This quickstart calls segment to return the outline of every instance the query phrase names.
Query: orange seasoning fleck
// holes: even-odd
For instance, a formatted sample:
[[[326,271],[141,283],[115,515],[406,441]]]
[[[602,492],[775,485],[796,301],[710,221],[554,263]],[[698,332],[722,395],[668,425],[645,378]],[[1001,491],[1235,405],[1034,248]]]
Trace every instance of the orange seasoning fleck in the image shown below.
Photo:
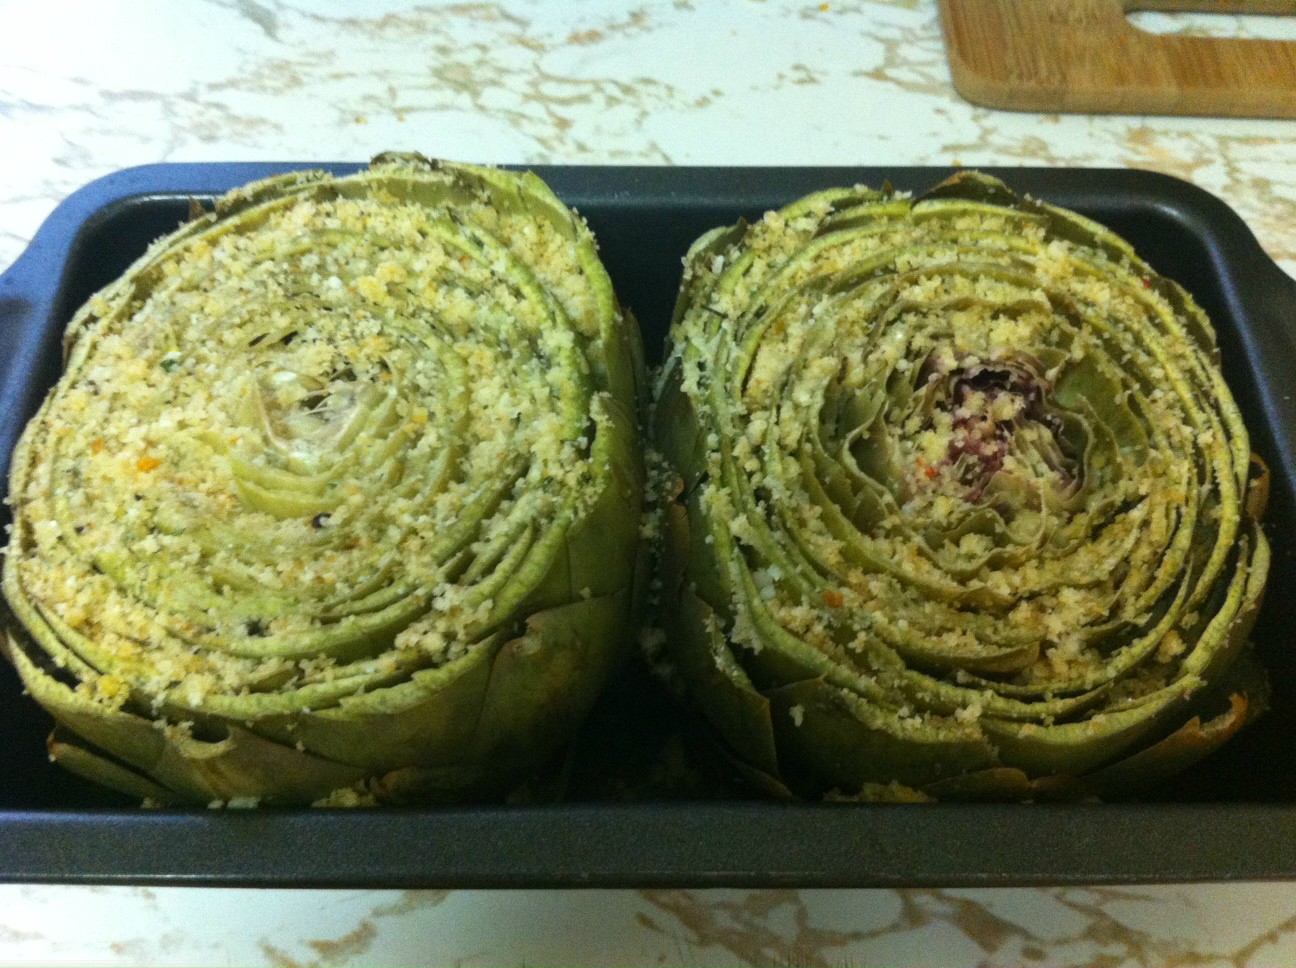
[[[821,593],[821,597],[825,605],[834,609],[842,607],[844,600],[843,596],[838,592],[834,590],[826,590]]]
[[[147,455],[140,458],[136,464],[136,468],[141,472],[147,472],[155,469],[161,465],[161,460],[152,456]]]
[[[96,438],[90,442],[90,449],[92,453],[97,454],[101,453],[105,447],[105,441],[101,438]]]

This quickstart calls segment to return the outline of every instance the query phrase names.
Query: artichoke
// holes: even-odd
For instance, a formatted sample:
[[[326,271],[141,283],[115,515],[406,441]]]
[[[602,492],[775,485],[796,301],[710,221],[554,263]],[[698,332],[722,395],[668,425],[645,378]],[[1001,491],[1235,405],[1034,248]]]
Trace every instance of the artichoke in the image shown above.
[[[290,173],[237,189],[163,240],[79,311],[66,330],[65,371],[17,445],[10,484],[14,518],[2,585],[11,615],[6,648],[29,693],[55,717],[50,754],[69,769],[130,794],[165,802],[310,803],[341,789],[337,802],[499,796],[550,759],[580,723],[632,636],[643,475],[636,419],[642,355],[633,321],[622,316],[588,228],[535,176],[402,156],[379,156],[369,170],[338,179],[321,172]]]
[[[690,250],[655,399],[654,434],[669,470],[663,598],[669,660],[724,747],[751,782],[783,795],[869,799],[1093,797],[1115,795],[1182,769],[1216,748],[1265,707],[1268,683],[1247,646],[1270,561],[1261,527],[1266,481],[1220,369],[1213,328],[1184,288],[1158,275],[1110,230],[1074,213],[1016,195],[995,178],[964,172],[919,198],[859,187],[818,192],[754,223],[709,231]]]

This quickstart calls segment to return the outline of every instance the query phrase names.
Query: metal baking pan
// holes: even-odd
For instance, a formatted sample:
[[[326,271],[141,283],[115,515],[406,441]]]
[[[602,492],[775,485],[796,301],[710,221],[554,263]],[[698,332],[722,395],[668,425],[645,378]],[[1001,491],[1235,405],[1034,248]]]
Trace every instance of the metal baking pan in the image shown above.
[[[0,880],[393,887],[778,886],[996,885],[1291,878],[1296,875],[1296,628],[1290,619],[1296,600],[1296,284],[1264,254],[1243,222],[1225,204],[1189,184],[1158,174],[1123,170],[991,169],[1015,188],[1094,217],[1124,235],[1156,269],[1189,288],[1217,325],[1225,372],[1274,477],[1268,528],[1277,551],[1267,601],[1253,636],[1276,684],[1271,714],[1191,773],[1134,803],[1049,805],[799,805],[735,799],[641,799],[625,803],[585,796],[545,805],[355,811],[147,811],[90,787],[47,763],[43,748],[50,721],[20,690],[7,664],[0,676]],[[79,304],[187,215],[190,197],[206,200],[244,182],[309,164],[189,164],[142,167],[110,175],[75,193],[54,212],[21,258],[0,279],[0,473],[6,473],[13,442],[59,372],[62,328]],[[860,182],[921,191],[951,173],[939,168],[706,169],[541,167],[536,171],[589,219],[618,292],[640,319],[651,362],[659,356],[687,245],[704,230],[777,207],[815,188]],[[617,684],[584,741],[618,743],[679,714],[630,670]],[[330,165],[339,174],[360,166]]]

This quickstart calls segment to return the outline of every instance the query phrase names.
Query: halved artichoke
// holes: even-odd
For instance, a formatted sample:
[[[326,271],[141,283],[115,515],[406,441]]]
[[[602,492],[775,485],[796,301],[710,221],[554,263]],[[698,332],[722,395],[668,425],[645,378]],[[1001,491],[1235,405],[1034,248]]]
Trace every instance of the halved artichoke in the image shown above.
[[[232,192],[148,252],[78,312],[66,332],[66,371],[22,436],[11,468],[14,523],[4,568],[4,595],[13,614],[6,647],[28,691],[59,723],[49,747],[56,761],[101,783],[157,801],[310,802],[343,788],[380,801],[496,795],[541,765],[575,730],[630,639],[643,481],[636,420],[642,361],[634,320],[623,318],[587,227],[534,175],[383,155],[367,171],[338,179],[318,171],[280,175]]]
[[[1246,644],[1266,580],[1270,551],[1260,525],[1266,486],[1234,399],[1222,380],[1213,329],[1187,292],[1157,274],[1111,231],[1074,213],[1017,196],[995,179],[965,172],[918,198],[858,187],[817,192],[753,224],[711,231],[691,247],[655,402],[655,438],[675,476],[666,515],[664,611],[670,655],[688,690],[743,771],[767,790],[813,797],[1022,799],[1111,795],[1164,777],[1209,753],[1264,707],[1268,687]]]

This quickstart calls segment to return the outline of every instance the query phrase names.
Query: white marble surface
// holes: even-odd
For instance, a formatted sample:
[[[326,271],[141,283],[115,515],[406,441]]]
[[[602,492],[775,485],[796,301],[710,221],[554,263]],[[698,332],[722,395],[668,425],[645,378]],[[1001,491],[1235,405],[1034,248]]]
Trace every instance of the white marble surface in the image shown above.
[[[94,177],[134,163],[189,160],[362,160],[385,148],[497,163],[1117,165],[1159,169],[1212,190],[1241,213],[1272,257],[1296,275],[1296,122],[1013,114],[976,108],[961,100],[951,87],[933,0],[810,3],[790,0],[608,0],[406,4],[244,0],[0,1],[0,267],[12,261],[59,199]],[[1250,966],[1296,964],[1296,887],[1253,884],[1101,889],[870,891],[305,892],[10,885],[0,887],[0,964],[663,964]],[[1204,17],[1183,20],[1144,14],[1137,22],[1148,29],[1296,38],[1290,20]]]
[[[1058,968],[1291,966],[1294,899],[1287,885],[970,890],[848,891],[281,891],[115,888],[0,887],[0,951],[6,964],[41,965],[105,964],[329,966],[377,964],[615,966],[686,965],[871,966],[1015,968],[1036,965]]]

